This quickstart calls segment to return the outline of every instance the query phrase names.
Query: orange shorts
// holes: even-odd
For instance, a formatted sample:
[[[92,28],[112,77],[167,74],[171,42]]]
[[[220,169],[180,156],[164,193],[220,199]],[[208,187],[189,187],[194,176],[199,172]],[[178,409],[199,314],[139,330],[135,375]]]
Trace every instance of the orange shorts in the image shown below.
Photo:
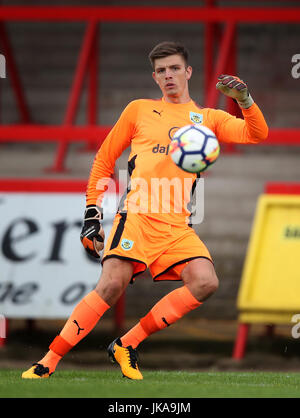
[[[189,261],[196,258],[206,258],[212,261],[211,257],[208,250],[192,228],[187,225],[170,225],[137,213],[118,213],[115,217],[111,231],[105,246],[102,262],[107,258],[115,257],[126,260],[132,261],[134,266],[133,278],[147,269],[149,269],[154,281],[163,280],[180,280],[181,272]]]

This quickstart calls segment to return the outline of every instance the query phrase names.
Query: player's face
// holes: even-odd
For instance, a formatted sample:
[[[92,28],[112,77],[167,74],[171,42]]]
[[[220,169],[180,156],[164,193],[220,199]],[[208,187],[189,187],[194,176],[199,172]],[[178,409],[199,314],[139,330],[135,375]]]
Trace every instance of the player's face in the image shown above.
[[[156,82],[159,86],[162,92],[165,99],[170,102],[177,102],[177,103],[189,101],[190,100],[188,88],[188,81],[191,77],[192,73],[192,69],[190,66],[186,66],[186,64],[182,56],[177,54],[162,58],[160,58],[155,60],[155,68],[153,73],[153,77]]]

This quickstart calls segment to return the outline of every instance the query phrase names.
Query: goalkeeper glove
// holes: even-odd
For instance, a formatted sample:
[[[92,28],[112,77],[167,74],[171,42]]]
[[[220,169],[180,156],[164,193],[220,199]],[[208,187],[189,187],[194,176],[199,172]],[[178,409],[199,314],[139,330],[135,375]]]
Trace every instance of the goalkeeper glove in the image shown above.
[[[227,75],[220,75],[218,78],[218,82],[215,87],[223,93],[223,94],[236,100],[240,107],[246,109],[250,107],[254,102],[250,94],[249,93],[247,85],[242,80],[235,76]]]
[[[84,216],[84,223],[81,231],[80,238],[83,245],[87,252],[91,255],[96,258],[100,258],[99,252],[103,249],[104,245],[104,231],[102,226],[100,222],[103,218],[102,211],[98,206],[94,205],[87,205]]]

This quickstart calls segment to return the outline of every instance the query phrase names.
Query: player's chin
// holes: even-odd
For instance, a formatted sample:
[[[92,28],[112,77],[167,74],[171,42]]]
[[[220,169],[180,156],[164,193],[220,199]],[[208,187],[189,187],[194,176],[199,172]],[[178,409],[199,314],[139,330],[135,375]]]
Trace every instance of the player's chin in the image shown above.
[[[175,88],[169,88],[168,90],[167,88],[165,93],[167,97],[174,98],[179,97],[179,93],[177,89]]]

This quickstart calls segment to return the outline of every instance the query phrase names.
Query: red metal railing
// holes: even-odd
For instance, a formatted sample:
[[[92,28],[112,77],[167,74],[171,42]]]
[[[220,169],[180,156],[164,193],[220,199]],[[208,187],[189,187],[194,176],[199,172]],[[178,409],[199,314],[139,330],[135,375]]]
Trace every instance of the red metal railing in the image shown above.
[[[227,72],[236,73],[236,23],[300,23],[300,8],[295,7],[285,8],[281,7],[275,8],[238,7],[234,8],[215,7],[215,0],[206,0],[206,7],[71,7],[12,7],[4,6],[0,7],[0,38],[7,63],[7,71],[12,81],[12,87],[16,97],[17,106],[20,114],[20,125],[0,125],[0,142],[15,141],[58,141],[58,147],[54,163],[50,169],[57,172],[62,172],[69,143],[75,141],[85,141],[90,148],[96,143],[98,147],[112,127],[108,126],[98,126],[97,121],[98,107],[97,109],[98,72],[97,65],[99,50],[97,43],[97,32],[100,22],[143,22],[147,23],[164,22],[200,22],[205,24],[205,46],[204,51],[205,65],[204,74],[206,98],[205,105],[209,107],[216,107],[218,102],[218,92],[215,88],[215,81],[218,74]],[[63,123],[61,126],[45,126],[33,123],[30,112],[18,73],[11,46],[6,32],[4,23],[9,21],[86,21],[87,25],[74,76]],[[269,137],[264,145],[300,145],[300,129],[270,129]],[[88,76],[88,96],[87,123],[83,126],[74,126],[85,76]],[[226,110],[240,117],[240,110],[232,100],[226,100]],[[214,47],[218,47],[218,55],[215,63],[213,51]],[[224,24],[223,34],[220,30],[220,24]]]
[[[295,7],[284,8],[280,7],[275,8],[257,7],[173,7],[88,7],[68,7],[26,6],[22,7],[18,6],[2,6],[0,12],[0,20],[18,21],[78,21],[127,22],[210,22],[240,22],[257,23],[261,22],[284,23],[299,22],[299,8]]]

